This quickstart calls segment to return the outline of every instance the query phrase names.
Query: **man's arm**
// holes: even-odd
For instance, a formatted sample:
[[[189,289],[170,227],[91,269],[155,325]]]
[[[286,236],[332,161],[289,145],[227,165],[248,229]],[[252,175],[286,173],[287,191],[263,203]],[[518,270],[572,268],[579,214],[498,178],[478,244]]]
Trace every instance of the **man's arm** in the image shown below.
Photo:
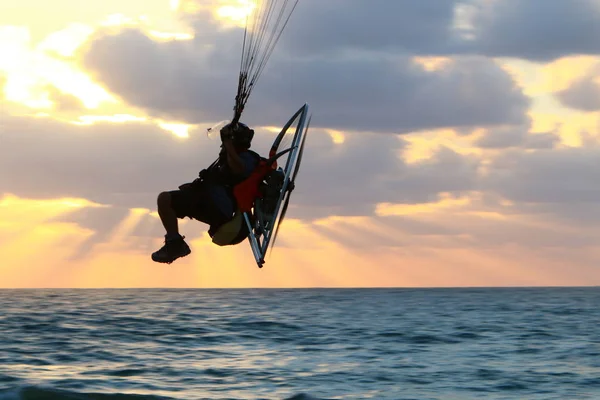
[[[240,157],[236,151],[232,141],[233,140],[227,139],[223,141],[223,145],[226,151],[227,155],[227,161],[229,166],[234,174],[241,174],[244,172],[245,166],[243,161]]]

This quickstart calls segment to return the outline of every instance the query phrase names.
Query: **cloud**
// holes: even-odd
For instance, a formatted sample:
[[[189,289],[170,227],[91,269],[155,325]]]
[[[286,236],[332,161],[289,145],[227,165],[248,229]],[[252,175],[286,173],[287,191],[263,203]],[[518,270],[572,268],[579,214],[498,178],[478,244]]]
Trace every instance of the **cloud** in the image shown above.
[[[524,142],[524,147],[527,149],[546,149],[553,148],[559,144],[561,139],[557,133],[553,132],[541,132],[537,133],[531,133],[526,136]]]
[[[83,57],[84,64],[92,75],[128,103],[143,108],[154,116],[162,117],[189,122],[203,122],[221,120],[225,110],[232,110],[236,82],[233,78],[240,61],[235,62],[233,55],[228,55],[226,62],[210,57],[215,50],[207,49],[209,41],[199,40],[172,41],[164,42],[154,40],[137,29],[129,28],[118,33],[98,34],[89,46]],[[230,117],[228,111],[226,117]]]
[[[365,2],[361,0],[332,0],[325,2],[314,0],[306,0],[298,8],[282,41],[289,54],[334,56],[342,52],[356,52],[371,51],[431,56],[482,55],[492,57],[511,57],[543,62],[578,54],[600,54],[600,45],[594,38],[598,36],[600,23],[600,3],[596,0],[529,0],[434,0],[430,1],[410,0],[395,2],[380,0]]]
[[[84,241],[71,256],[76,259],[86,255],[96,244],[109,241],[124,217],[131,214],[131,209],[146,209],[126,236],[132,240],[131,245],[149,250],[152,245],[150,238],[159,237],[163,232],[158,220],[148,214],[156,208],[156,197],[160,191],[175,189],[179,184],[193,180],[199,171],[215,159],[219,143],[206,138],[200,128],[193,129],[188,139],[178,138],[150,123],[142,122],[113,123],[99,122],[93,125],[79,125],[64,123],[48,118],[18,117],[3,114],[0,153],[0,169],[11,173],[0,174],[0,192],[31,199],[65,198],[84,198],[109,207],[80,209],[58,217],[57,221],[77,224],[96,233]],[[336,215],[374,215],[376,204],[383,202],[405,202],[416,203],[436,198],[440,192],[461,193],[472,188],[476,177],[477,161],[465,158],[447,149],[442,150],[429,160],[414,164],[406,164],[400,156],[406,142],[395,135],[368,133],[346,133],[342,144],[335,144],[330,136],[320,129],[310,131],[299,176],[288,217],[310,220]],[[258,129],[253,147],[264,154],[274,138],[274,134]],[[202,232],[203,226],[195,224],[191,228]],[[416,231],[422,229],[417,221],[413,226]]]
[[[81,126],[63,123],[47,118],[13,117],[5,115],[0,152],[0,168],[11,173],[0,175],[0,187],[2,191],[29,198],[65,197],[86,198],[98,203],[124,208],[141,208],[154,209],[157,194],[161,191],[173,189],[196,178],[199,170],[206,167],[216,158],[219,143],[207,139],[200,129],[193,131],[188,139],[179,139],[150,123],[132,122],[119,124],[99,123],[89,126]],[[293,204],[301,217],[314,218],[333,214],[344,215],[372,215],[376,204],[382,202],[403,202],[416,203],[433,199],[441,192],[461,193],[472,189],[477,175],[478,160],[460,155],[448,149],[442,149],[430,159],[407,165],[400,156],[406,142],[395,136],[371,133],[347,133],[343,144],[335,144],[329,135],[318,129],[310,130]],[[264,155],[275,135],[258,129],[253,147]]]
[[[89,229],[95,233],[78,246],[71,257],[75,259],[85,256],[97,244],[107,242],[125,216],[129,215],[132,209],[146,209],[152,211],[156,210],[156,197],[161,191],[176,189],[180,184],[194,180],[201,169],[207,167],[216,158],[218,151],[218,142],[208,140],[203,132],[194,130],[188,140],[178,138],[153,124],[144,122],[114,123],[98,122],[93,125],[78,125],[61,122],[50,118],[18,117],[0,114],[0,183],[0,195],[10,193],[24,198],[41,200],[67,197],[88,199],[108,207],[76,209],[72,212],[55,218],[59,222],[75,223],[84,228]],[[152,246],[151,240],[164,234],[159,221],[146,211],[139,215],[139,220],[125,240],[132,240],[131,245],[148,249]]]
[[[177,140],[167,132],[147,123],[137,123],[119,124],[101,123],[89,126],[79,126],[60,122],[47,118],[36,118],[3,116],[2,146],[0,146],[0,169],[11,172],[0,175],[0,186],[3,192],[10,192],[30,198],[41,198],[66,196],[89,199],[99,203],[130,207],[153,207],[158,192],[195,178],[203,165],[208,165],[216,156],[214,150],[204,147],[200,136],[188,141]]]
[[[476,192],[488,193],[522,205],[563,202],[567,204],[599,201],[600,193],[594,182],[600,182],[599,147],[571,148],[556,148],[548,145],[556,140],[553,134],[528,134],[524,140],[520,135],[516,145],[494,157],[489,165],[484,165],[485,159],[477,155],[464,155],[443,146],[438,147],[428,158],[407,164],[403,157],[407,142],[399,136],[373,133],[344,133],[344,143],[335,144],[330,136],[320,129],[311,129],[290,211],[290,217],[312,220],[333,215],[374,215],[377,204],[423,204],[437,201],[443,196],[461,197]],[[43,118],[3,116],[0,152],[0,169],[12,172],[0,175],[0,187],[3,193],[12,193],[22,197],[41,199],[63,197],[83,198],[121,210],[135,208],[155,209],[156,197],[160,191],[173,189],[196,178],[199,170],[209,165],[216,157],[219,143],[206,138],[200,128],[193,129],[188,139],[177,138],[153,124],[143,122],[115,123],[99,123],[89,126],[80,126]],[[253,147],[264,155],[275,135],[258,129]],[[538,137],[542,138],[537,144],[533,138]]]
[[[537,149],[552,148],[560,142],[560,138],[555,132],[529,133],[530,126],[517,126],[494,128],[488,129],[484,135],[475,143],[478,147],[486,149],[505,149],[515,147],[520,147],[530,149]]]
[[[310,225],[327,238],[349,249],[369,250],[384,253],[393,248],[404,256],[412,252],[429,257],[458,249],[472,256],[492,251],[497,259],[504,259],[511,254],[516,258],[510,263],[519,268],[525,254],[534,252],[539,258],[548,259],[549,252],[578,250],[581,254],[591,255],[595,251],[600,235],[598,224],[600,220],[600,206],[588,203],[581,211],[571,207],[560,210],[555,204],[545,204],[505,203],[502,198],[490,193],[474,191],[467,194],[458,201],[449,201],[443,208],[420,206],[400,214],[388,213],[370,218],[362,217],[328,218]],[[585,223],[578,223],[578,217],[584,217],[586,213],[593,213]],[[484,268],[484,264],[477,267]]]
[[[274,125],[285,115],[307,100],[314,108],[317,126],[337,129],[364,130],[399,133],[450,126],[459,127],[522,123],[529,101],[508,74],[491,60],[479,57],[459,57],[442,68],[430,71],[415,63],[413,57],[405,52],[382,52],[336,53],[319,56],[290,56],[291,48],[282,48],[283,42],[272,57],[247,107],[244,120],[253,125]],[[241,32],[237,30],[219,30],[212,20],[206,20],[191,41],[157,42],[136,29],[126,29],[120,32],[99,32],[88,45],[82,57],[85,66],[95,78],[128,103],[143,108],[152,115],[192,123],[215,121],[230,117],[237,81]],[[420,12],[427,11],[421,5]]]
[[[371,52],[433,56],[482,55],[493,57],[513,57],[536,61],[547,61],[575,54],[600,54],[600,45],[593,39],[597,36],[600,23],[600,3],[596,0],[533,0],[529,1],[513,0],[432,0],[425,2],[418,0],[404,0],[400,2],[351,0],[303,0],[296,9],[276,51],[289,57],[322,56],[335,57],[343,53]],[[188,14],[186,20],[199,32],[205,30],[209,15],[203,9],[199,12]],[[207,1],[188,1],[188,3],[203,4]]]
[[[395,2],[384,0],[329,0],[325,2],[318,0],[304,0],[299,4],[287,29],[281,40],[282,51],[302,57],[318,55],[334,57],[339,53],[347,51],[374,51],[428,55],[455,54],[454,47],[460,45],[460,32],[454,29],[455,15],[455,7],[461,2],[453,0],[430,0],[426,2],[418,0],[407,0]]]
[[[548,149],[526,152],[517,150],[505,152],[492,163],[489,174],[485,179],[484,188],[491,193],[495,193],[513,202],[535,204],[568,204],[570,208],[589,203],[596,203],[600,201],[600,146]]]
[[[600,33],[600,3],[596,0],[530,0],[526,1],[516,0],[495,0],[489,1],[479,0],[470,2],[470,18],[473,38],[470,51],[494,57],[513,57],[536,61],[545,62],[571,55],[582,54],[600,54],[600,44],[596,39]]]
[[[466,131],[476,127],[487,127],[485,136],[475,144],[485,149],[546,149],[551,160],[559,138],[552,132],[531,134],[525,114],[530,102],[507,73],[494,61],[478,55],[516,55],[537,60],[570,50],[568,40],[533,49],[525,30],[536,6],[561,19],[557,26],[567,26],[569,18],[581,17],[591,2],[575,2],[567,13],[559,2],[550,0],[544,5],[512,1],[483,3],[442,1],[433,4],[416,1],[397,2],[356,2],[345,0],[343,7],[331,12],[341,1],[307,2],[299,7],[247,108],[245,121],[253,125],[279,125],[306,100],[314,112],[313,127],[340,129],[346,133],[346,142],[337,146],[319,128],[312,131],[293,204],[295,214],[307,218],[331,215],[370,215],[380,202],[416,204],[435,200],[443,193],[461,196],[484,187],[519,202],[532,195],[520,181],[530,166],[529,155],[520,151],[511,170],[502,169],[509,160],[498,158],[489,176],[481,177],[482,158],[462,155],[443,146],[426,160],[408,164],[399,156],[406,143],[392,135],[378,135],[373,132],[400,133],[448,127]],[[141,207],[153,209],[157,192],[195,178],[197,171],[214,159],[215,147],[205,146],[198,135],[181,142],[150,123],[98,124],[92,127],[76,127],[49,120],[11,119],[3,137],[2,167],[14,170],[24,158],[30,160],[27,177],[0,177],[2,186],[22,195],[37,197],[60,195],[80,196],[118,207]],[[229,117],[235,90],[241,35],[240,29],[225,29],[204,11],[186,17],[197,33],[192,40],[158,41],[136,28],[98,30],[83,49],[82,62],[95,78],[128,103],[142,108],[155,117],[190,123],[205,123]],[[429,70],[415,62],[415,55],[453,55],[443,66]],[[475,37],[467,40],[457,26],[457,5],[461,5],[475,28]],[[382,29],[358,29],[371,21],[390,21],[378,24]],[[543,12],[535,23],[541,30],[548,28]],[[507,45],[510,35],[525,35],[512,46]],[[19,158],[14,149],[26,149]],[[53,136],[38,135],[51,129]],[[259,140],[272,136],[260,133]],[[543,152],[532,152],[539,158]]]
[[[576,81],[569,87],[557,93],[557,98],[561,101],[563,105],[579,110],[584,111],[591,112],[600,110],[600,62],[595,67],[590,69],[585,75]]]
[[[300,62],[296,64],[296,73],[290,78],[294,83],[296,97],[309,99],[316,111],[321,126],[337,129],[366,130],[400,133],[446,127],[471,127],[523,123],[529,101],[506,73],[492,61],[480,58],[458,58],[440,70],[428,71],[415,66],[411,59],[373,56]],[[282,91],[288,78],[280,77],[279,79],[265,80],[263,92],[255,97],[259,104],[267,104],[272,99],[278,99],[277,104],[290,108],[294,97]],[[284,111],[273,103],[271,110]],[[273,67],[285,71],[284,65]]]
[[[413,203],[423,203],[438,199],[440,193],[448,193],[459,196],[476,189],[478,172],[481,161],[478,157],[469,155],[462,155],[446,147],[441,147],[431,158],[409,165],[405,174],[399,176],[388,183],[397,196],[392,202]]]
[[[496,158],[486,174],[481,174],[482,160],[476,156],[464,156],[442,146],[428,159],[407,165],[401,156],[406,145],[405,139],[392,135],[369,133],[345,133],[343,144],[336,144],[322,130],[314,129],[308,139],[305,155],[288,216],[309,221],[334,215],[351,216],[366,216],[365,223],[354,225],[307,225],[314,231],[329,239],[354,248],[374,246],[390,248],[422,249],[495,249],[511,246],[537,248],[592,247],[599,237],[596,221],[600,221],[599,193],[593,188],[598,179],[599,148],[576,149],[560,148],[526,151],[518,148],[507,150]],[[71,258],[79,259],[100,243],[113,242],[125,219],[132,214],[131,208],[147,208],[153,211],[157,193],[194,178],[199,170],[213,160],[217,144],[203,137],[200,131],[192,131],[191,139],[180,139],[148,123],[136,122],[121,124],[98,123],[92,126],[80,126],[43,119],[4,116],[0,150],[0,169],[13,173],[0,175],[1,191],[35,198],[84,197],[112,207],[80,209],[57,219],[62,222],[73,222],[96,233],[77,247]],[[144,211],[122,235],[123,244],[148,254],[156,245],[153,241],[163,233],[158,220]],[[422,205],[421,211],[401,216],[374,216],[374,207],[383,202]],[[470,199],[447,208],[437,210],[426,205],[445,196]],[[267,149],[273,135],[259,129],[255,149]],[[202,231],[204,226],[193,224],[183,230],[189,235],[192,230]],[[512,201],[511,206],[503,205],[499,199]]]
[[[48,84],[47,88],[49,100],[54,104],[54,109],[58,111],[68,112],[73,111],[84,111],[84,105],[81,99],[75,96],[68,93],[64,93],[54,86]]]
[[[101,243],[109,242],[111,235],[119,224],[128,215],[128,209],[120,207],[111,207],[89,208],[85,208],[77,209],[71,212],[52,219],[51,222],[73,223],[82,228],[92,231],[94,233],[73,249],[70,259],[75,260],[80,259],[88,255],[95,246]],[[161,233],[153,232],[151,233],[157,233],[154,237],[160,237]],[[153,237],[148,234],[146,238],[148,241]],[[155,220],[155,225],[158,229],[159,224]],[[149,216],[143,219],[150,219]]]
[[[476,184],[479,165],[479,160],[473,157],[463,156],[447,148],[442,147],[429,158],[415,163],[407,164],[400,155],[407,142],[391,135],[356,133],[347,135],[343,145],[334,145],[322,136],[318,137],[314,135],[307,137],[307,146],[293,201],[298,209],[291,212],[295,216],[311,219],[334,215],[374,215],[377,203],[400,203],[415,204],[428,202],[437,199],[443,193],[450,193],[457,196],[474,189]]]

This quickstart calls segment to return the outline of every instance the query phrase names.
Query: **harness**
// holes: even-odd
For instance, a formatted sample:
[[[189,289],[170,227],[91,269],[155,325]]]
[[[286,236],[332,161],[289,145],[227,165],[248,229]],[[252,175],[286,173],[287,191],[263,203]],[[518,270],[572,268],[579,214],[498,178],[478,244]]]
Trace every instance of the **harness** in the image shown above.
[[[257,160],[257,165],[248,177],[241,176],[233,174],[227,162],[227,156],[225,152],[221,152],[218,158],[207,168],[199,172],[200,177],[199,181],[206,184],[215,184],[225,187],[226,191],[234,204],[235,213],[229,221],[215,226],[210,226],[208,233],[213,238],[213,242],[220,245],[231,245],[236,244],[243,240],[248,236],[249,232],[240,213],[240,203],[246,203],[249,199],[244,198],[241,202],[238,193],[239,188],[244,186],[256,173],[264,162],[264,158],[254,151],[247,149],[238,151],[238,154],[244,151],[248,152]],[[247,192],[245,197],[252,194]]]
[[[237,185],[247,179],[247,177],[237,175],[232,172],[227,161],[227,155],[225,151],[222,151],[217,159],[207,168],[200,171],[199,176],[201,180],[205,182],[224,186],[231,190]],[[238,150],[238,154],[245,152],[250,153],[255,159],[258,165],[263,158],[257,153],[249,149],[242,150]]]

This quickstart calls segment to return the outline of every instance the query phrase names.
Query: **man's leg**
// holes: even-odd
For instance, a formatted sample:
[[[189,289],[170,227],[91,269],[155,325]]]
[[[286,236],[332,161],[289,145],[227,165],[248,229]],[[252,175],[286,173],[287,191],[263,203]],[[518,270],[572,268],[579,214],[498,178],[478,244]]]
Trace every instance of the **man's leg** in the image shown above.
[[[180,191],[164,192],[160,193],[157,199],[158,212],[166,232],[165,239],[165,245],[160,249],[152,254],[152,260],[158,262],[170,264],[178,258],[186,256],[191,253],[191,250],[178,231],[178,217],[182,218],[189,214],[189,205],[193,202],[189,192]]]
[[[168,236],[179,236],[178,225],[178,219],[175,211],[172,206],[171,193],[167,192],[163,192],[158,195],[157,201],[157,207],[159,216]]]

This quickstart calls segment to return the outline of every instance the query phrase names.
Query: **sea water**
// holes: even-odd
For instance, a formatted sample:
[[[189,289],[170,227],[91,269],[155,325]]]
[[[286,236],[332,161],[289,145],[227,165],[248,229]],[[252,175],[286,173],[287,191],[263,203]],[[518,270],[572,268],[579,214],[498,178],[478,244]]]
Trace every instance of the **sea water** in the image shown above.
[[[471,289],[413,289],[183,290],[0,290],[0,399],[415,399],[600,399],[600,288],[475,288]]]

